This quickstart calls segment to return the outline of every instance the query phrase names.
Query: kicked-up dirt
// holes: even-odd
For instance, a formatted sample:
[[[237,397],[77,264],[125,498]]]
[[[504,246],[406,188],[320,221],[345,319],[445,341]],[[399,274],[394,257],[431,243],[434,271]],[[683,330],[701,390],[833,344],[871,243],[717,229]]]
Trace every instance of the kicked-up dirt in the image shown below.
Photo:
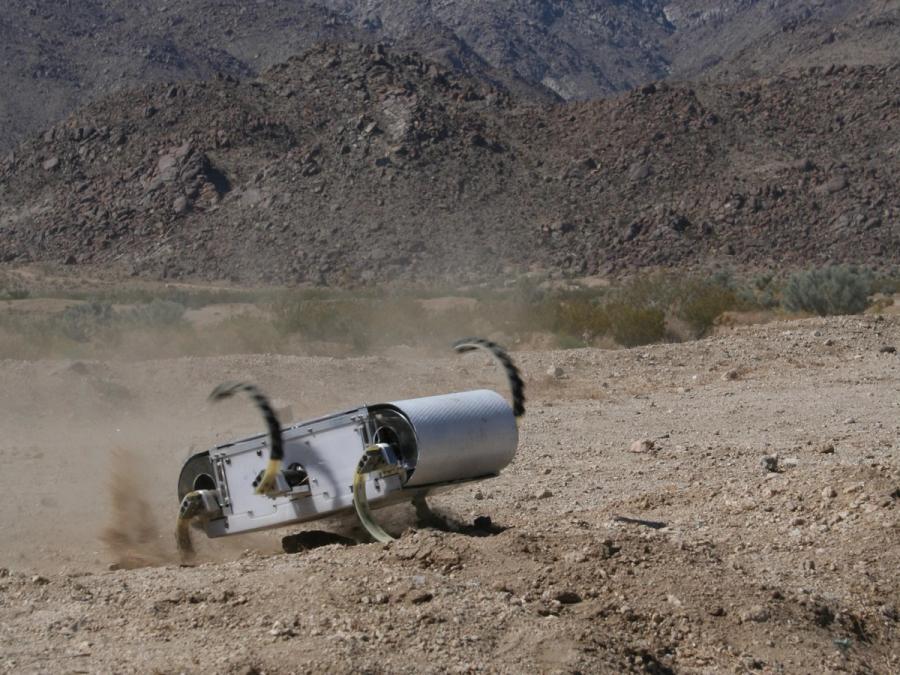
[[[252,379],[299,419],[359,403],[502,384],[502,377],[484,356],[425,358],[415,354],[343,359],[259,355],[132,362],[2,361],[0,401],[0,672],[411,672],[888,673],[900,671],[900,355],[900,319],[853,317],[741,327],[698,342],[613,351],[517,352],[530,396],[517,457],[500,477],[432,498],[432,506],[460,526],[448,532],[417,525],[409,508],[378,513],[400,538],[391,544],[330,545],[293,554],[280,553],[281,531],[230,540],[197,540],[201,556],[193,567],[178,566],[172,537],[179,465],[190,452],[259,429],[259,419],[246,401],[209,407],[204,400],[211,387],[226,379]],[[359,537],[352,523],[328,522],[307,527]]]

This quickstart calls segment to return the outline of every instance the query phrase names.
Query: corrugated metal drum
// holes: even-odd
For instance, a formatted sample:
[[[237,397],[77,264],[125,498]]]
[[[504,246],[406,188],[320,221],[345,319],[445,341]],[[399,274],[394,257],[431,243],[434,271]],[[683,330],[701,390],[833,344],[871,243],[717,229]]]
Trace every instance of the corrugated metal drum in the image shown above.
[[[500,394],[488,389],[393,402],[387,405],[402,413],[410,423],[415,434],[417,447],[416,468],[406,485],[417,486],[495,475],[512,461],[518,444],[518,430],[512,408]]]

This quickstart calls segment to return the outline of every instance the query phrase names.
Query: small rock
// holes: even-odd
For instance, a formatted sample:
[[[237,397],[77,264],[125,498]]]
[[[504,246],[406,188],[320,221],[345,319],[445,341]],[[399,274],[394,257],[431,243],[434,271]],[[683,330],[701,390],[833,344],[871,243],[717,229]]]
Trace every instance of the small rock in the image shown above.
[[[186,197],[180,196],[174,200],[172,207],[173,212],[177,215],[181,215],[187,211],[188,201]]]
[[[59,165],[59,159],[55,156],[44,161],[42,165],[43,169],[47,171],[50,171],[57,168]]]
[[[473,525],[476,529],[485,530],[490,530],[493,526],[492,520],[490,516],[478,516],[473,520]]]
[[[765,622],[770,618],[770,612],[764,607],[756,605],[740,613],[740,617],[743,622],[751,621],[760,623]]]
[[[0,578],[4,578],[9,576],[10,572],[8,568],[0,568]]]
[[[157,172],[161,174],[169,171],[175,168],[177,161],[176,157],[172,154],[165,154],[160,157],[157,163]]]
[[[762,466],[766,471],[775,473],[779,471],[779,461],[777,455],[768,455],[763,457],[762,457],[760,462]]]
[[[739,371],[735,369],[731,369],[726,372],[722,375],[722,379],[726,381],[731,381],[739,379],[740,375]]]
[[[856,424],[857,420],[855,418],[851,417],[844,420],[844,424],[847,425],[851,425]]]
[[[829,347],[834,345],[835,343],[834,339],[828,338],[823,343],[824,346]]]
[[[31,583],[37,585],[45,585],[49,583],[49,579],[43,576],[39,575],[34,575],[31,579]]]
[[[553,496],[553,494],[549,489],[545,489],[537,495],[537,499],[544,499],[549,498]]]
[[[477,500],[483,500],[484,496],[483,492],[479,490],[474,493],[474,499]]]
[[[895,354],[897,351],[895,347],[890,345],[884,345],[879,349],[879,353],[888,354]]]
[[[576,604],[581,602],[582,600],[581,596],[577,593],[572,591],[560,591],[553,596],[555,600],[562,604]]]
[[[817,451],[821,454],[834,454],[835,448],[833,443],[825,443],[817,447]]]
[[[847,188],[849,185],[848,179],[843,174],[832,178],[822,185],[819,190],[824,193],[833,194],[841,191]]]
[[[284,626],[281,621],[275,621],[272,626],[272,628],[268,632],[270,636],[277,637],[291,637],[295,635],[294,631],[289,627]]]
[[[423,604],[429,602],[433,599],[433,594],[429,592],[417,592],[410,595],[409,599],[412,604]]]
[[[559,366],[551,366],[547,371],[547,375],[556,379],[560,379],[564,374],[564,370]]]
[[[799,466],[799,460],[794,457],[786,458],[781,461],[781,465],[785,468],[793,468]]]
[[[635,162],[629,167],[628,174],[629,181],[637,182],[642,181],[648,178],[652,175],[652,169],[651,165],[645,162]]]
[[[658,449],[655,442],[653,440],[644,438],[634,441],[629,448],[630,452],[635,453],[645,453],[652,452]]]
[[[822,489],[821,494],[823,498],[828,499],[832,499],[836,497],[837,493],[833,486],[828,486]]]

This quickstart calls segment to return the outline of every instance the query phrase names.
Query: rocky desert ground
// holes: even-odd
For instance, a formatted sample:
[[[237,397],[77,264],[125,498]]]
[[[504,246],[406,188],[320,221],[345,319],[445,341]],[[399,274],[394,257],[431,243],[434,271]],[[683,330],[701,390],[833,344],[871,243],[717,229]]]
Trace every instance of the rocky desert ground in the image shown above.
[[[29,0],[6,5],[0,15],[0,672],[5,673],[755,673],[900,673],[900,85],[900,0],[288,0],[250,3],[239,0]],[[429,496],[436,520],[405,504],[377,512],[395,541],[371,544],[352,517],[215,541],[195,532],[198,557],[186,565],[175,552],[176,477],[190,454],[261,431],[260,417],[244,399],[211,406],[206,397],[223,380],[255,382],[289,423],[360,405],[477,387],[506,388],[502,375],[486,355],[453,355],[448,344],[471,334],[509,346],[526,379],[528,400],[517,457],[498,477]]]
[[[356,403],[504,384],[485,356],[427,358],[412,349],[350,359],[257,355],[136,361],[0,361],[0,463],[0,671],[12,673],[177,672],[196,673],[403,672],[890,673],[900,671],[900,460],[900,317],[883,315],[781,322],[729,329],[700,341],[617,350],[517,351],[530,396],[518,455],[502,476],[430,499],[453,526],[447,531],[422,526],[405,507],[378,514],[399,538],[391,544],[330,545],[293,554],[280,552],[280,538],[294,529],[212,542],[197,534],[200,556],[191,567],[178,564],[172,534],[178,466],[189,453],[258,429],[260,421],[244,401],[210,408],[204,397],[222,379],[249,379],[261,385],[299,420]],[[349,521],[316,523],[308,527],[363,538]]]

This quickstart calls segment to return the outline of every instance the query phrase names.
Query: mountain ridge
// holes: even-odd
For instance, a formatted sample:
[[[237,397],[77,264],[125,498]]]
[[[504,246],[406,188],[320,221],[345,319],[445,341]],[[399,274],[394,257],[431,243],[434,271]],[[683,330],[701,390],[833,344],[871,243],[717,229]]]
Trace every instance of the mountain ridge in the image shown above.
[[[320,46],[245,82],[228,76],[210,82],[150,85],[96,102],[25,144],[0,163],[0,260],[9,263],[43,262],[110,266],[125,274],[167,278],[229,279],[247,282],[353,284],[392,280],[468,282],[539,271],[559,276],[607,275],[654,267],[775,269],[833,262],[900,263],[900,206],[896,202],[900,169],[900,66],[814,68],[739,84],[651,84],[613,99],[558,105],[533,103],[413,54],[370,45]]]

